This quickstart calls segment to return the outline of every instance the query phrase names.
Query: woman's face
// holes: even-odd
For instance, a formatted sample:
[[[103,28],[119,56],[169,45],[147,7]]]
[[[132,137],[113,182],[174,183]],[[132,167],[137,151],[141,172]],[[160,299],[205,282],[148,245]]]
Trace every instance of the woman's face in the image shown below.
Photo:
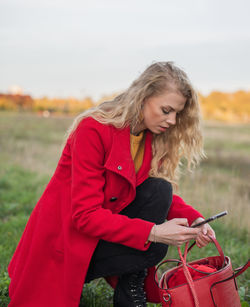
[[[149,129],[152,133],[159,134],[165,131],[171,126],[176,124],[176,118],[177,114],[183,110],[186,102],[186,98],[181,94],[176,92],[171,91],[167,91],[162,94],[158,96],[154,96],[149,98],[145,100],[144,105],[142,110],[143,112],[143,123],[144,129]]]

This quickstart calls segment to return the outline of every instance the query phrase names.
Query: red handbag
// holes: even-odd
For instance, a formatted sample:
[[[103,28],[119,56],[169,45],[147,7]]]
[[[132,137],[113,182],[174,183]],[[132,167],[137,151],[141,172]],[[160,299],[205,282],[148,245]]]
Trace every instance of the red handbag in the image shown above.
[[[186,260],[187,255],[195,243],[188,248],[188,244],[186,242],[184,254],[183,256],[179,247],[178,248],[178,252],[181,260],[173,259],[168,259],[159,264],[155,273],[155,279],[160,291],[162,306],[165,307],[169,306],[174,307],[241,307],[240,300],[237,290],[236,277],[243,273],[250,265],[250,260],[243,266],[237,269],[233,270],[230,258],[228,256],[224,256],[222,249],[217,240],[211,237],[211,238],[219,253],[219,256],[214,256],[201,259],[187,263]],[[158,283],[157,278],[157,272],[162,263],[177,262],[177,266],[164,272]],[[176,280],[182,283],[180,284],[174,284]],[[201,270],[201,268],[208,268],[205,270]],[[186,279],[182,279],[184,275]]]

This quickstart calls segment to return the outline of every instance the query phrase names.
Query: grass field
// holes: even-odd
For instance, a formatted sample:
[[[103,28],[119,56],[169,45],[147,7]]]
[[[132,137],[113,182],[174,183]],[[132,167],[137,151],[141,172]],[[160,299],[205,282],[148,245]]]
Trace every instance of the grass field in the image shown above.
[[[9,281],[6,273],[8,264],[19,240],[32,209],[41,195],[55,168],[60,155],[64,133],[72,122],[72,117],[62,117],[44,118],[38,115],[23,113],[13,113],[1,112],[0,117],[0,250],[0,307],[8,306],[7,290]],[[206,122],[204,126],[205,146],[207,157],[193,173],[187,173],[182,176],[178,193],[186,201],[207,216],[226,210],[230,211],[228,216],[212,224],[216,231],[217,237],[226,255],[230,256],[234,267],[238,267],[248,260],[250,252],[250,225],[249,221],[250,213],[250,125],[241,125],[223,124],[215,122]],[[112,291],[102,280],[97,280],[85,287],[83,293],[85,306],[110,306]],[[249,302],[250,270],[238,278],[241,298]],[[196,248],[189,257],[193,259],[216,254],[215,248],[211,245],[203,249]],[[176,257],[176,249],[171,246],[168,257]]]

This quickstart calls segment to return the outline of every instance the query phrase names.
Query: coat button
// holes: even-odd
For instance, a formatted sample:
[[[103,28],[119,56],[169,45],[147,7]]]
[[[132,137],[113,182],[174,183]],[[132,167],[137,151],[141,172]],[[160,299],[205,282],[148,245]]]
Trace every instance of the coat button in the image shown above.
[[[111,197],[110,200],[110,202],[113,202],[117,200],[117,197]]]
[[[119,169],[117,170],[122,170],[122,166],[119,165],[117,168]]]

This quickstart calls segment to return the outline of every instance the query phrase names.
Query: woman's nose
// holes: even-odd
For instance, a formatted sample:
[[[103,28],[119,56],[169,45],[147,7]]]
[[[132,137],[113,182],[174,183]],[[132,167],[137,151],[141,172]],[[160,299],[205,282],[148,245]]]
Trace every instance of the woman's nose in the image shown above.
[[[176,123],[176,113],[174,112],[170,114],[169,115],[169,116],[167,120],[166,120],[168,124],[173,125],[177,124]]]

